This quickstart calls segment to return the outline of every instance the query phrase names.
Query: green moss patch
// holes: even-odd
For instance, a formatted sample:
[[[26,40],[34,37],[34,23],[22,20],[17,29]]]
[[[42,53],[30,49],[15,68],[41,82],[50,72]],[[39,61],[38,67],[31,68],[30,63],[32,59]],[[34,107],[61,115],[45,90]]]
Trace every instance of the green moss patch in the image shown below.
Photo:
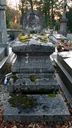
[[[24,108],[31,108],[35,106],[37,104],[36,99],[35,99],[31,96],[29,96],[21,94],[15,94],[9,99],[9,103],[10,103],[12,107],[19,107],[17,106]]]
[[[57,94],[53,93],[51,93],[47,95],[49,96],[47,97],[56,97]]]
[[[33,75],[31,75],[30,78],[31,81],[34,82],[38,79],[37,76]]]
[[[17,75],[13,75],[12,77],[14,82],[16,82],[17,78],[18,79]]]

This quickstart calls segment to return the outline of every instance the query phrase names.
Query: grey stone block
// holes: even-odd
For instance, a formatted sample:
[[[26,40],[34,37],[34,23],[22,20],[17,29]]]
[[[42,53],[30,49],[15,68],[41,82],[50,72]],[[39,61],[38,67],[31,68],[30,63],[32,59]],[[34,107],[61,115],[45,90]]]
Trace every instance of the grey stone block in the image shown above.
[[[18,79],[14,84],[14,91],[19,92],[24,91],[22,92],[29,93],[34,93],[32,94],[37,93],[50,93],[51,91],[51,93],[55,92],[55,93],[59,90],[59,86],[56,80],[52,80],[54,79],[50,80],[45,78],[40,79],[36,79],[33,83],[30,79],[24,78],[22,79]]]
[[[17,106],[17,108],[11,107],[11,105],[10,104],[6,106],[4,106],[5,110],[4,111],[4,120],[7,121],[24,121],[33,122],[46,121],[48,122],[51,121],[49,122],[54,121],[52,122],[56,121],[54,122],[60,121],[64,121],[68,119],[70,115],[70,114],[66,105],[64,102],[64,101],[61,95],[56,95],[55,97],[51,97],[47,95],[33,95],[34,98],[37,99],[37,105],[29,109],[30,108],[22,109],[21,108]]]
[[[30,45],[26,44],[27,45],[20,43],[22,44],[18,44],[14,45],[14,47],[12,49],[15,54],[17,54],[21,55],[19,54],[24,55],[26,53],[28,53],[34,55],[34,53],[37,55],[41,55],[41,52],[43,56],[45,54],[49,56],[51,54],[55,51],[55,49],[54,45],[49,45],[51,44],[44,46],[46,45],[34,44],[28,44]]]
[[[55,74],[53,73],[31,73],[27,72],[29,73],[16,73],[17,76],[19,76],[17,77],[21,79],[26,78],[30,78],[30,76],[34,76],[40,79],[44,78],[48,78],[50,80],[55,78]]]
[[[46,73],[50,72],[54,73],[55,71],[51,61],[49,57],[45,57],[41,56],[42,57],[37,57],[33,58],[35,57],[31,57],[27,60],[28,59],[24,59],[26,58],[22,56],[20,58],[18,57],[15,63],[12,68],[12,72],[20,73],[18,72],[23,73]]]

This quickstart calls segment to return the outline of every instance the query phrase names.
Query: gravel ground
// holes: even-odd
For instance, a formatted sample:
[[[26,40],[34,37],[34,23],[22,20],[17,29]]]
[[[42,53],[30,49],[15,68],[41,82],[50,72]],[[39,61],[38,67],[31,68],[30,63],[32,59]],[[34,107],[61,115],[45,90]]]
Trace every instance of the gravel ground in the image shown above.
[[[54,123],[48,123],[50,124],[46,123],[42,122],[43,123],[31,123],[29,124],[25,122],[24,123],[20,122],[22,123],[16,122],[5,122],[2,120],[0,120],[0,128],[72,128],[72,117],[71,120],[67,122],[64,122],[61,124],[57,122],[56,124]]]

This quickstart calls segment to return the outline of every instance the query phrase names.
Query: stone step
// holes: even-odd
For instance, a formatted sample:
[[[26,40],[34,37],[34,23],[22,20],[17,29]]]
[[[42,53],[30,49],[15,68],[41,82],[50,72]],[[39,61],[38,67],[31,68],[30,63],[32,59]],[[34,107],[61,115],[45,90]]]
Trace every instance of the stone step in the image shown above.
[[[40,55],[45,55],[49,56],[51,54],[55,51],[55,48],[53,44],[49,45],[51,44],[46,45],[38,44],[39,43],[35,44],[31,44],[27,45],[20,43],[21,44],[17,43],[19,44],[14,45],[12,49],[15,54],[20,55],[25,55],[27,53],[31,54],[33,56],[37,55],[42,56]]]
[[[54,79],[55,78],[55,74],[51,73],[16,73],[16,76],[19,76],[17,77],[21,79],[25,78],[29,78],[29,80],[31,76],[34,76],[39,79],[43,78]]]
[[[54,70],[48,69],[47,67],[45,68],[46,67],[42,68],[32,68],[34,67],[28,68],[24,68],[20,67],[22,68],[16,67],[15,66],[12,70],[12,73],[29,73],[27,72],[32,73],[54,73]]]
[[[31,81],[30,79],[24,78],[22,79],[20,79],[16,80],[16,81],[13,86],[14,90],[14,91],[18,92],[22,91],[22,92],[30,94],[29,93],[35,94],[34,93],[38,94],[39,93],[44,93],[42,94],[47,93],[54,93],[52,92],[57,93],[58,90],[59,92],[59,86],[56,80],[51,79],[51,80],[45,78],[39,79],[34,80],[36,81]],[[9,88],[10,84],[8,87],[9,90],[10,86]]]
[[[70,114],[67,107],[65,102],[64,101],[64,100],[60,94],[56,94],[58,95],[51,97],[53,96],[45,95],[33,95],[33,98],[37,99],[36,100],[36,105],[34,107],[28,108],[21,108],[19,105],[19,108],[17,104],[17,107],[12,107],[11,104],[6,104],[4,107],[4,120],[7,121],[19,121],[34,122],[45,121],[50,122],[48,121],[52,122],[56,122],[59,121],[57,122],[61,121],[61,122],[69,119],[70,115]]]
[[[19,59],[18,57],[14,64],[12,68],[12,72],[15,73],[49,73],[47,72],[54,73],[55,72],[54,68],[50,59],[50,58],[47,57],[47,58],[42,57],[40,58],[41,57],[37,58],[32,57],[34,58],[25,59],[24,57],[20,57]]]

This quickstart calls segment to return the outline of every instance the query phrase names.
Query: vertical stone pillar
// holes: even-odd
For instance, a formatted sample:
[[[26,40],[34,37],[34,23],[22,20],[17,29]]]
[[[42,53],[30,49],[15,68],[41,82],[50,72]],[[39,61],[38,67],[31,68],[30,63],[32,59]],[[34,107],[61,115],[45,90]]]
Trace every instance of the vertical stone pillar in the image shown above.
[[[0,0],[0,47],[4,47],[5,49],[5,56],[9,55],[8,54],[8,50],[7,39],[7,35],[6,22],[6,13],[5,15],[6,7],[6,0]]]
[[[63,15],[60,23],[60,34],[63,34],[65,37],[67,34],[67,23],[66,12],[67,0],[64,0]]]
[[[7,40],[7,36],[6,23],[6,16],[5,12],[6,8],[6,0],[0,0],[0,38],[1,36],[0,40],[0,44],[6,44]]]

